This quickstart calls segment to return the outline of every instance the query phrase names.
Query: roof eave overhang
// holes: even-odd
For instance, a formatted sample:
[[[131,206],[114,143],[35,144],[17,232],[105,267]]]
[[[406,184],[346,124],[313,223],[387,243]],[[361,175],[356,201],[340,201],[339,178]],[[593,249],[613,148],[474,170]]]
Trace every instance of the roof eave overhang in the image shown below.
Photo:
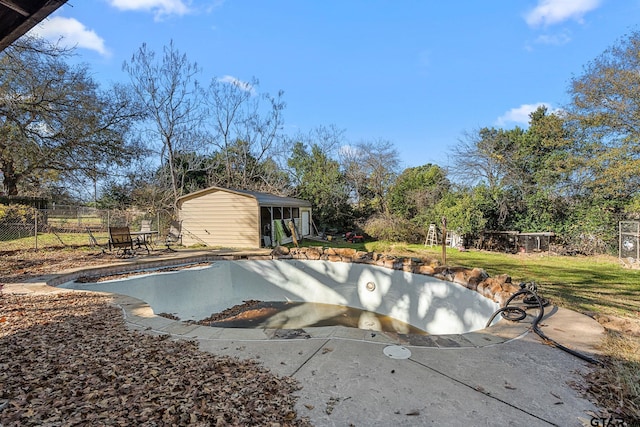
[[[7,32],[0,39],[0,51],[2,51],[42,21],[61,6],[68,0],[50,0],[40,1],[41,5],[32,13],[27,12],[26,9],[21,6],[21,2],[14,0],[0,0],[0,8],[2,8],[0,15],[4,15],[2,21],[8,25]],[[11,22],[7,22],[10,20],[4,19],[9,14],[13,14],[17,16]],[[3,33],[6,31],[3,28]]]

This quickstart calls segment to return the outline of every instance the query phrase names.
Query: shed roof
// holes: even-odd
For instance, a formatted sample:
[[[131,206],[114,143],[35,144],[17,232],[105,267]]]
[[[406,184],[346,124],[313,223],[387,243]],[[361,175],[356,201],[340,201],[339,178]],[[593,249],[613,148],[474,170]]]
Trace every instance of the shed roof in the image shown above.
[[[65,3],[68,0],[0,0],[0,51],[3,50]]]
[[[191,199],[199,197],[217,191],[222,191],[236,194],[247,197],[251,197],[257,200],[258,204],[261,206],[277,206],[300,207],[311,207],[311,203],[305,200],[289,197],[285,197],[279,196],[269,193],[245,190],[230,189],[214,186],[208,188],[187,194],[178,198],[178,204]]]

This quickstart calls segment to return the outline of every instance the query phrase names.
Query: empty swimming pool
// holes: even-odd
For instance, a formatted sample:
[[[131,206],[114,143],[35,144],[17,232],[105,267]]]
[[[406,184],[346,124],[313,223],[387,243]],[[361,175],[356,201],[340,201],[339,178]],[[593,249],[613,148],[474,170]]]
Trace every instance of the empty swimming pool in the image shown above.
[[[156,313],[170,313],[184,320],[200,320],[248,300],[308,302],[352,307],[363,311],[360,328],[378,330],[378,321],[370,312],[387,316],[398,321],[397,332],[408,333],[405,323],[431,334],[460,334],[484,328],[488,319],[500,307],[497,303],[460,285],[425,275],[415,274],[365,264],[322,261],[280,260],[213,261],[206,265],[165,272],[151,270],[147,274],[95,283],[68,282],[59,287],[114,293],[132,296],[148,303]],[[258,326],[266,328],[277,328],[286,319],[289,326],[303,327],[313,325],[325,316],[336,315],[330,311],[308,310],[305,305],[295,305],[291,309],[281,311]]]

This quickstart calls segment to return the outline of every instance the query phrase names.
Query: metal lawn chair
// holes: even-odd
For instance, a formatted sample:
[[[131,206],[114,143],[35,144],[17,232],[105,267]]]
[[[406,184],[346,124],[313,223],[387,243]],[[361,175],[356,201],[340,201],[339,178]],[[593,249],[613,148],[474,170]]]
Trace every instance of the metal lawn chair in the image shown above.
[[[177,245],[181,244],[182,240],[182,221],[171,221],[169,229],[165,240],[165,244],[167,248],[166,251],[176,251],[170,246]]]
[[[131,256],[135,255],[134,246],[134,242],[130,233],[130,230],[128,226],[124,227],[109,227],[109,239],[108,246],[110,251],[116,248],[116,255],[124,257],[125,256]]]

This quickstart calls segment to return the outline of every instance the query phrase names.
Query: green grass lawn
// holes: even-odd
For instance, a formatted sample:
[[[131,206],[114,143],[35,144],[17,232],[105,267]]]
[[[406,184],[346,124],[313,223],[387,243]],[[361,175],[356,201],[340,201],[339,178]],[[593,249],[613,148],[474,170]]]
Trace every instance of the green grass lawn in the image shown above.
[[[33,236],[16,239],[0,242],[0,246],[1,250],[5,251],[26,250],[38,248],[38,249],[56,247],[74,247],[91,246],[90,235],[86,233],[38,233],[37,239]],[[106,245],[109,239],[108,232],[92,232],[99,245]]]
[[[451,250],[448,256],[452,263],[483,268],[491,275],[505,273],[510,275],[514,282],[531,281],[538,283],[541,294],[550,299],[557,305],[565,306],[583,312],[597,312],[631,317],[635,318],[640,315],[640,271],[623,267],[615,257],[597,256],[586,257],[576,256],[532,255],[520,254],[516,255],[479,252],[462,252]]]

